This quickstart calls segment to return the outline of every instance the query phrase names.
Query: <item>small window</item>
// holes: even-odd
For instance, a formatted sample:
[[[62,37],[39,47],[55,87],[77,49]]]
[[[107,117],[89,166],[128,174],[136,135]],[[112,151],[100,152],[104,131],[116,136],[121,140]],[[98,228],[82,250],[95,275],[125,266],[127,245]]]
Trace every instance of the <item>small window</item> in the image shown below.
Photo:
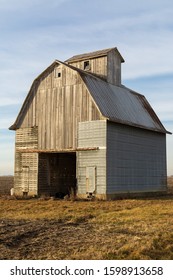
[[[60,78],[61,77],[61,73],[59,69],[55,69],[54,76],[55,74],[55,78]]]
[[[84,64],[84,70],[90,70],[92,68],[90,66],[90,62],[89,61],[85,61]]]

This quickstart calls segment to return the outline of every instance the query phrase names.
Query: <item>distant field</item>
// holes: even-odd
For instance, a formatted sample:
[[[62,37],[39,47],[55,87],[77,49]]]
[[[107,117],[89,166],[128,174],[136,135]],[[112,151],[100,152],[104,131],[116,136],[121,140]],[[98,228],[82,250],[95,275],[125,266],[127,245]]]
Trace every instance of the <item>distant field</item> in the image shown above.
[[[10,194],[10,189],[13,187],[14,183],[14,177],[12,176],[0,176],[0,195],[5,194]]]
[[[146,199],[128,199],[113,201],[81,201],[45,200],[34,199],[26,200],[10,200],[2,198],[0,200],[0,259],[92,259],[118,259],[122,260],[127,259],[140,259],[173,260],[173,196],[171,193],[169,196]]]
[[[3,194],[10,194],[10,189],[13,187],[14,183],[14,177],[12,176],[0,176],[0,195]],[[168,177],[168,192],[169,192],[173,193],[173,176],[169,176],[171,177]]]
[[[169,192],[173,193],[173,176],[169,176],[171,177],[168,177],[167,181],[168,185],[168,192]]]

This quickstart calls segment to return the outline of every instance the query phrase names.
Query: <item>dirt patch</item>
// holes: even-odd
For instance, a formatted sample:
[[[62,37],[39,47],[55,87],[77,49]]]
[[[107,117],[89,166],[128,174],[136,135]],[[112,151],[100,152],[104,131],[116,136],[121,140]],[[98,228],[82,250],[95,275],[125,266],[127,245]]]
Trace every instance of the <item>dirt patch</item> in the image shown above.
[[[35,260],[40,259],[51,260],[55,259],[60,260],[67,259],[74,260],[79,259],[83,260],[106,259],[167,259],[172,260],[173,256],[172,241],[173,243],[173,225],[172,221],[173,215],[173,195],[152,198],[138,199],[128,199],[113,201],[80,201],[44,200],[35,199],[25,200],[14,200],[0,199],[0,259],[9,259],[14,260],[31,259]]]
[[[7,221],[1,220],[0,223],[1,238],[0,239],[0,259],[11,259],[15,260],[20,259],[75,259],[79,258],[77,253],[75,257],[75,253],[79,252],[83,255],[83,259],[87,259],[87,248],[94,242],[98,242],[103,237],[101,231],[99,234],[98,228],[85,222],[83,223],[69,223],[65,224],[55,220],[29,221],[30,220],[20,221],[9,220]],[[94,258],[94,251],[93,256]]]

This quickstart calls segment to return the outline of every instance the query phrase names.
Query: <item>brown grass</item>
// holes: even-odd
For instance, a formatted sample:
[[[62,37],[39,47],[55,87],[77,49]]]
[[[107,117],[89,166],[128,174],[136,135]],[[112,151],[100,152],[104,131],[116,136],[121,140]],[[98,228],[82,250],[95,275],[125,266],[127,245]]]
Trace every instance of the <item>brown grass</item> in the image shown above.
[[[113,201],[71,201],[49,200],[14,200],[0,199],[0,228],[1,234],[0,241],[0,259],[122,259],[173,259],[173,195],[164,197],[145,199],[128,199]]]

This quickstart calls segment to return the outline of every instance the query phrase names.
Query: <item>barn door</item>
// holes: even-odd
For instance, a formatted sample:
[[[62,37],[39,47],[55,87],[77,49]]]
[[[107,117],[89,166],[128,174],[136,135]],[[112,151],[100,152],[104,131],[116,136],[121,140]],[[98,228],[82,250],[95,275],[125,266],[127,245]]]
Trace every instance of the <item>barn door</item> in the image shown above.
[[[22,169],[22,189],[23,193],[28,193],[29,191],[29,166],[23,166]]]
[[[96,167],[94,166],[88,166],[90,167],[86,167],[86,192],[89,193],[94,193],[94,192],[96,189]]]

